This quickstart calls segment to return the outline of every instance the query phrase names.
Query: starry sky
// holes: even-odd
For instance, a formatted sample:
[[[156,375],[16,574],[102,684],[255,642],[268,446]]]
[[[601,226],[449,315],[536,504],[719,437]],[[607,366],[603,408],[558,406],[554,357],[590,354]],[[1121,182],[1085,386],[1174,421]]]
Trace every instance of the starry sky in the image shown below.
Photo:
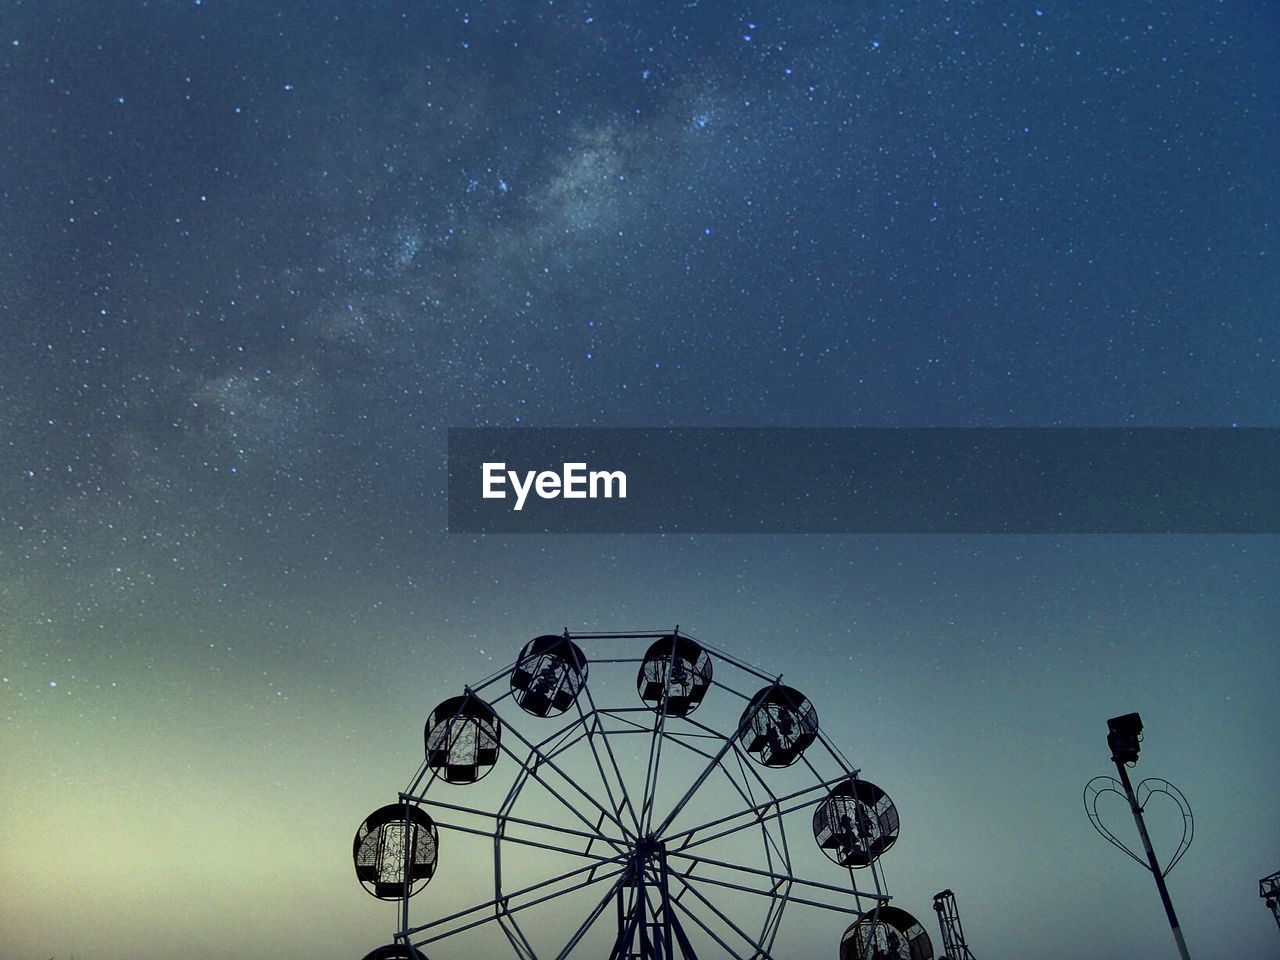
[[[1279,868],[1276,536],[467,536],[445,532],[445,432],[459,426],[1280,426],[1280,164],[1280,11],[1268,2],[587,2],[127,0],[109,4],[8,0],[0,15],[0,562],[0,956],[118,959],[180,951],[194,958],[360,956],[392,935],[395,915],[360,891],[349,861],[354,827],[406,784],[421,759],[423,720],[434,704],[511,660],[529,637],[554,631],[681,627],[802,687],[847,755],[899,804],[903,837],[884,859],[890,891],[936,935],[931,894],[953,888],[978,957],[1170,956],[1170,935],[1149,877],[1092,833],[1079,798],[1086,780],[1109,771],[1105,718],[1140,710],[1148,733],[1137,774],[1176,782],[1198,813],[1195,844],[1169,880],[1192,955],[1236,960],[1275,951],[1275,926],[1257,896],[1257,879]],[[443,865],[430,893],[441,906],[477,900],[485,878],[450,883]],[[800,950],[834,954],[842,922]],[[1157,849],[1174,825],[1152,813]]]

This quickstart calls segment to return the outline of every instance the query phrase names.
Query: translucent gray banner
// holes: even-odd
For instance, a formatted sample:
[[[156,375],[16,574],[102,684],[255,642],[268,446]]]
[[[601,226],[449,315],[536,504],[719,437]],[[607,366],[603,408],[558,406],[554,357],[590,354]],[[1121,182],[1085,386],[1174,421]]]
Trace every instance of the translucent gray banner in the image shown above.
[[[452,533],[1280,533],[1280,429],[1164,428],[858,428],[854,429],[712,428],[454,428],[449,431],[448,523]]]

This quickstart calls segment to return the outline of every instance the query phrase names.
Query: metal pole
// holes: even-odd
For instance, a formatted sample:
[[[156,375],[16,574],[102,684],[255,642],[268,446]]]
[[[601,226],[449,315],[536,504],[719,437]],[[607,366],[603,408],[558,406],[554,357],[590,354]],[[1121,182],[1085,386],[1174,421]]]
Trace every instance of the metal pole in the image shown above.
[[[1154,878],[1182,960],[1190,960],[1184,938],[1160,867],[1144,822],[1142,809],[1136,799],[1124,762],[1113,757],[1142,841],[1150,869]]]
[[[661,953],[667,958],[673,958],[672,929],[672,913],[665,848],[659,847],[660,893],[660,906],[662,922],[660,932]]]

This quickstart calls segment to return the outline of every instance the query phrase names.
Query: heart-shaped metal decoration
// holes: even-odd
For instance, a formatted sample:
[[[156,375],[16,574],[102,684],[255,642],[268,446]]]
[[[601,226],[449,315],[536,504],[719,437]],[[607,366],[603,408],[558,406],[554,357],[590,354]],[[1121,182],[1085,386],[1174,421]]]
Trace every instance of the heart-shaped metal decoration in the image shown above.
[[[1144,810],[1153,796],[1163,796],[1174,802],[1182,817],[1183,830],[1176,849],[1161,872],[1161,876],[1166,876],[1180,860],[1190,846],[1194,837],[1194,820],[1190,806],[1185,797],[1177,787],[1160,778],[1148,778],[1139,783],[1135,791],[1135,798],[1140,810]],[[1151,869],[1146,859],[1132,850],[1115,835],[1103,822],[1099,807],[1099,800],[1105,794],[1114,794],[1127,809],[1130,803],[1119,780],[1108,776],[1101,776],[1093,779],[1086,785],[1083,798],[1086,812],[1095,830],[1109,842],[1147,869]]]

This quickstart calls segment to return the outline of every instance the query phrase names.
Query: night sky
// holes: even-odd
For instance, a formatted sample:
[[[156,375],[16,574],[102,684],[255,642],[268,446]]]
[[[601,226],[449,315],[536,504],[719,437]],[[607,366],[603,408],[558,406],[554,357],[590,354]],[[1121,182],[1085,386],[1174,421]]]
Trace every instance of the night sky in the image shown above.
[[[1280,869],[1277,536],[467,536],[445,532],[445,431],[461,426],[1280,426],[1280,9],[1267,2],[533,2],[126,0],[107,4],[8,0],[0,10],[0,776],[0,957],[360,957],[394,933],[394,911],[363,894],[350,866],[351,835],[368,812],[395,799],[422,759],[422,723],[433,705],[510,661],[538,633],[679,626],[801,687],[844,752],[899,805],[903,836],[883,860],[890,892],[938,938],[930,896],[950,886],[979,958],[1170,957],[1172,940],[1151,879],[1092,832],[1079,799],[1086,780],[1110,771],[1105,718],[1140,710],[1147,736],[1135,776],[1171,779],[1196,809],[1196,841],[1169,881],[1193,957],[1238,960],[1275,953],[1277,929],[1257,895],[1257,879]],[[452,881],[444,862],[414,916],[488,897],[491,877]],[[823,917],[806,949],[833,957],[844,920]],[[1152,810],[1157,850],[1177,838],[1172,820]]]

